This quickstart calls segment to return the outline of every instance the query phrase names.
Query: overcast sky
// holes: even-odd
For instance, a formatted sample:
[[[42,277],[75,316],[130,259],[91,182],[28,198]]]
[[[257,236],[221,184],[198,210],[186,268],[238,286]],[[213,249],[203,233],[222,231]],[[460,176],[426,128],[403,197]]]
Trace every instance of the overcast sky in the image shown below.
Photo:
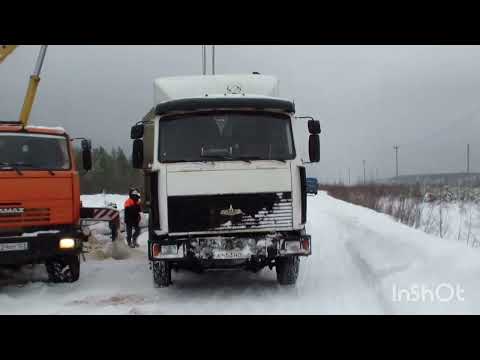
[[[368,176],[391,177],[395,171],[394,143],[399,145],[399,165],[401,174],[465,171],[466,165],[466,144],[471,143],[471,171],[480,171],[480,46],[216,46],[216,72],[220,74],[257,72],[279,76],[281,96],[295,101],[298,115],[311,115],[321,120],[323,131],[321,141],[322,159],[313,172],[322,180],[347,179],[347,168],[351,169],[352,182],[363,176],[362,159],[366,160]],[[156,77],[201,74],[201,46],[49,46],[37,99],[32,114],[32,125],[64,126],[72,136],[90,137],[95,145],[118,146],[130,150],[129,130],[153,105],[153,81]],[[0,67],[0,120],[17,120],[29,75],[33,69],[39,46],[20,46]]]

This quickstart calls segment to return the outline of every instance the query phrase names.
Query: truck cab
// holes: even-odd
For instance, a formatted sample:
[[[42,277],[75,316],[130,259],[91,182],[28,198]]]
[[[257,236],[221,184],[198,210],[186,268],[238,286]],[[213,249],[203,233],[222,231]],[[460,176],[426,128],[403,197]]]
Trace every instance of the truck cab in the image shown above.
[[[78,279],[80,271],[79,255],[82,249],[83,234],[80,228],[80,193],[79,176],[76,166],[72,141],[63,129],[28,126],[24,128],[17,123],[0,123],[0,266],[9,266],[18,267],[26,264],[45,263],[50,280],[57,282],[72,282]],[[82,142],[83,150],[83,165],[87,171],[91,166],[91,155],[88,141]]]
[[[171,269],[186,269],[200,272],[213,269],[237,268],[256,272],[265,267],[275,267],[279,284],[294,284],[298,276],[300,257],[311,255],[311,237],[306,233],[307,203],[305,160],[300,155],[305,144],[301,143],[298,124],[302,120],[295,118],[295,103],[278,96],[279,90],[277,78],[252,73],[252,75],[222,75],[163,78],[154,81],[154,106],[141,121],[132,127],[133,150],[132,157],[134,167],[143,169],[145,176],[145,207],[149,213],[149,232],[148,249],[154,281],[160,288],[171,285]],[[311,134],[308,142],[310,162],[318,162],[320,123],[312,119],[307,123]]]

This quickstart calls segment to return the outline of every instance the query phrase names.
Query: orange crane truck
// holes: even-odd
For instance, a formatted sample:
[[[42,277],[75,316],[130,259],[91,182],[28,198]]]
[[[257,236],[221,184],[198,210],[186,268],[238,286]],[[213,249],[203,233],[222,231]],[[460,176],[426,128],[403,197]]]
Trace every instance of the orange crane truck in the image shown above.
[[[80,183],[74,151],[73,140],[62,128],[52,128],[28,126],[28,120],[40,78],[40,73],[47,46],[42,45],[33,76],[31,75],[19,122],[0,122],[0,267],[20,267],[27,264],[45,263],[50,282],[73,282],[79,280],[80,270],[80,258],[83,248],[83,242],[88,239],[82,229],[82,219],[118,221],[118,211],[104,209],[82,208],[80,197]],[[92,168],[91,145],[89,140],[81,139],[83,168],[88,171]],[[0,63],[16,48],[12,45],[0,45]]]

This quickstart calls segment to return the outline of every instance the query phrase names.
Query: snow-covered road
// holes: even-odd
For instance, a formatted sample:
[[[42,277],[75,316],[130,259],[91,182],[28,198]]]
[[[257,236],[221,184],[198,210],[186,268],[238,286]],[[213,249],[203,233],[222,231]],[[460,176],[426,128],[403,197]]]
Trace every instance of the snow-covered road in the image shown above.
[[[184,272],[172,274],[174,285],[166,289],[154,289],[146,257],[146,234],[140,238],[141,248],[134,250],[131,258],[124,260],[89,260],[82,264],[81,280],[73,284],[46,284],[42,267],[22,276],[26,279],[35,281],[21,285],[0,286],[0,314],[353,314],[480,313],[480,253],[463,245],[431,236],[397,223],[385,215],[334,199],[321,192],[317,197],[309,197],[309,216],[308,231],[312,234],[313,253],[311,257],[302,259],[300,275],[296,287],[282,287],[277,284],[274,270],[265,270],[258,274],[237,271],[208,273],[201,275]],[[426,291],[424,301],[415,298],[416,286]],[[398,298],[401,289],[410,291],[411,298]]]

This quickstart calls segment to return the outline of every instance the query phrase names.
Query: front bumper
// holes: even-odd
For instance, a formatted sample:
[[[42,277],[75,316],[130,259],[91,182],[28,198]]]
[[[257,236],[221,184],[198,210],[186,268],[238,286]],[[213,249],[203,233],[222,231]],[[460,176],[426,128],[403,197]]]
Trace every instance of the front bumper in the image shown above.
[[[22,236],[0,236],[0,265],[19,265],[33,263],[39,263],[56,256],[63,255],[72,255],[81,253],[83,247],[84,235],[78,231],[70,232],[42,232],[30,234],[25,234]],[[73,247],[64,249],[60,248],[60,241],[63,239],[73,239]]]
[[[161,240],[155,239],[149,241],[149,261],[164,260],[176,261],[184,259],[196,259],[202,261],[232,261],[243,262],[252,260],[256,262],[261,259],[266,261],[281,257],[294,256],[307,256],[311,255],[311,235],[292,233],[279,233],[275,234],[270,234],[246,236],[245,235],[206,236],[184,238],[178,237],[168,237]]]

